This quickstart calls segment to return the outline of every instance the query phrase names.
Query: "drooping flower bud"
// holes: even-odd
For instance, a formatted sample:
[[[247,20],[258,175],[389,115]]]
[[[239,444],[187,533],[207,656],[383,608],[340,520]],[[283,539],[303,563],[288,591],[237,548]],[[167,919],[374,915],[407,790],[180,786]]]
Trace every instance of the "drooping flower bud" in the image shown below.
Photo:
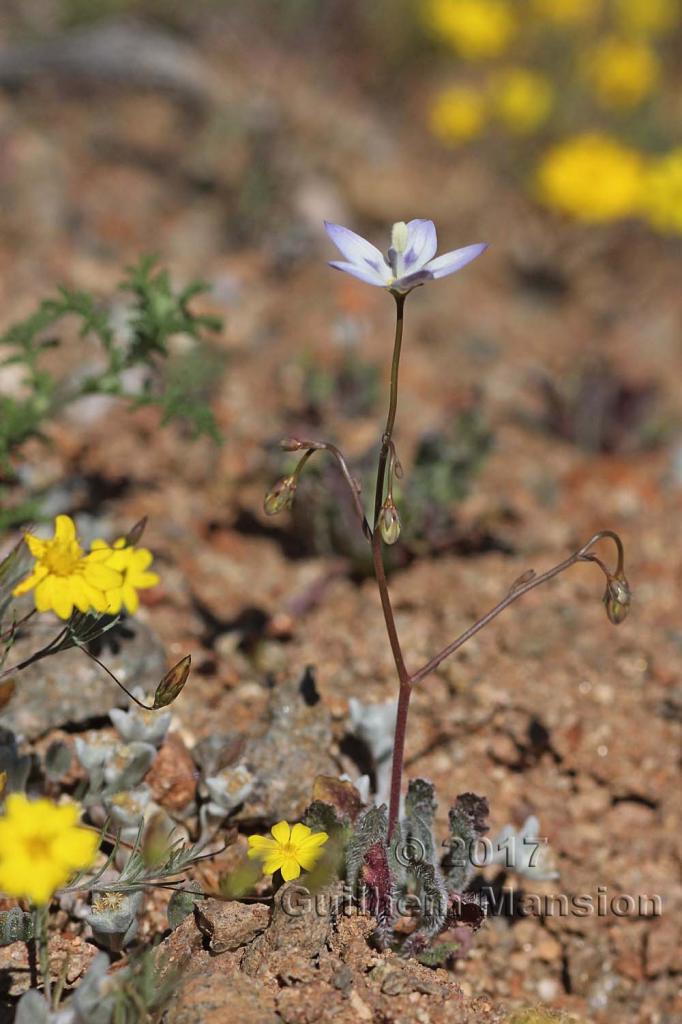
[[[626,577],[622,573],[616,576],[608,576],[607,585],[603,599],[609,621],[616,625],[622,623],[629,613],[631,601],[631,593]]]
[[[264,510],[267,515],[273,516],[292,506],[296,488],[296,479],[292,476],[288,476],[278,481],[265,497],[264,502]]]
[[[389,496],[384,503],[380,512],[378,523],[382,538],[387,545],[391,545],[397,542],[399,538],[401,530],[401,524],[398,511],[392,499]]]
[[[299,440],[292,437],[284,438],[279,442],[281,450],[288,452],[294,452],[299,451],[305,447],[307,447]]]

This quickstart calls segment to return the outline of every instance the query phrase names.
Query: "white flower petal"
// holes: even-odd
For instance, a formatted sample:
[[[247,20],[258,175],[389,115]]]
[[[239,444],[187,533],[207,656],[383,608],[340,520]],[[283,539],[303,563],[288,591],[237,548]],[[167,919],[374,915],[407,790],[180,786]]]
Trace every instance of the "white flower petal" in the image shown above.
[[[354,232],[342,226],[325,221],[325,230],[332,241],[347,260],[363,269],[370,269],[381,273],[381,267],[388,269],[386,262],[381,252],[369,242]]]
[[[480,243],[461,248],[444,254],[428,262],[423,269],[431,273],[434,279],[438,279],[453,273],[457,271],[476,258],[488,247],[487,243]]]
[[[437,239],[435,225],[431,220],[419,219],[413,219],[407,225],[408,238],[403,257],[404,274],[417,272],[430,260],[434,257],[437,247]]]
[[[332,268],[340,270],[353,276],[368,284],[381,287],[386,287],[390,280],[390,272],[388,266],[385,270],[389,271],[387,280],[379,273],[369,268],[364,269],[353,263],[340,261],[335,261],[328,263]]]

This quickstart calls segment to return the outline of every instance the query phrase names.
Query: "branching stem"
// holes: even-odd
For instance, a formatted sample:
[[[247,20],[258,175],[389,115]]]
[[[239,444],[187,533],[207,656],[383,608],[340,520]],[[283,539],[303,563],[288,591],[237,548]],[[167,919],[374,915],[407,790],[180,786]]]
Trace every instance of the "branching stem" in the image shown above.
[[[350,490],[356,512],[364,534],[371,546],[373,565],[388,637],[398,677],[399,685],[392,764],[388,818],[388,835],[389,841],[399,819],[408,712],[413,687],[435,671],[441,664],[514,602],[535,588],[549,581],[579,562],[592,562],[600,568],[607,581],[605,601],[610,620],[617,623],[625,617],[630,596],[624,574],[624,546],[616,533],[608,529],[597,532],[573,554],[539,576],[532,569],[518,578],[504,598],[413,674],[407,669],[396,625],[383,559],[383,541],[379,524],[382,507],[387,494],[390,499],[393,476],[402,476],[393,438],[397,410],[399,370],[403,333],[405,294],[393,293],[396,303],[396,323],[390,382],[389,407],[378,459],[372,526],[366,518],[358,484],[352,475],[341,451],[332,443],[293,439],[282,442],[283,449],[290,451],[305,451],[295,472],[296,481],[305,464],[315,451],[327,451],[334,457]],[[603,560],[590,550],[603,539],[610,539],[616,546],[617,564],[613,574]]]
[[[595,562],[607,578],[611,575],[602,560],[588,552],[590,548],[604,538],[611,538],[617,546],[618,554],[618,566],[614,575],[618,575],[622,571],[623,559],[623,547],[619,537],[613,531],[604,530],[597,533],[584,545],[569,557],[539,576],[534,575],[526,582],[513,586],[509,593],[496,605],[410,677],[411,685],[420,682],[438,668],[440,664],[476,634],[485,627],[504,610],[525,594],[555,577],[579,562]]]

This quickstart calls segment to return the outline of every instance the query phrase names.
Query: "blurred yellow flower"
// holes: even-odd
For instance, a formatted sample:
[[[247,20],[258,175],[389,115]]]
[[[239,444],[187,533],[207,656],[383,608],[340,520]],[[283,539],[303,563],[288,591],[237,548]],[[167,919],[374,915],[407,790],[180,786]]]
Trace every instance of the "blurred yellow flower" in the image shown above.
[[[104,540],[95,540],[92,544],[92,551],[108,550],[109,554],[104,565],[119,573],[122,581],[120,585],[106,590],[107,612],[112,615],[120,614],[123,605],[132,616],[140,606],[137,590],[152,588],[160,582],[157,573],[147,571],[153,560],[153,554],[146,548],[137,548],[127,544],[124,538],[118,538],[111,549]]]
[[[99,845],[99,833],[78,825],[81,810],[76,803],[57,804],[47,799],[30,800],[22,794],[14,793],[6,797],[4,815],[0,816],[0,891],[9,896],[28,899],[37,905],[47,904],[55,891],[66,883],[76,871],[91,867]]]
[[[667,154],[651,161],[644,178],[642,190],[642,212],[649,223],[658,230],[667,233],[682,234],[682,147],[678,147]]]
[[[470,140],[480,135],[486,120],[486,101],[480,90],[464,85],[456,85],[447,88],[436,96],[429,111],[429,126],[433,135],[446,145],[456,145]]]
[[[512,132],[521,135],[531,133],[545,121],[551,109],[553,100],[553,89],[549,80],[544,76],[534,71],[519,67],[508,69],[495,76],[491,85],[491,100],[495,116]]]
[[[495,57],[506,50],[516,31],[516,21],[512,4],[505,0],[427,0],[424,15],[427,25],[444,41],[463,57],[472,60]]]
[[[622,39],[616,36],[610,36],[602,40],[587,57],[586,72],[600,103],[606,108],[629,108],[639,103],[650,94],[656,83],[659,75],[659,63],[656,54],[646,42]]]
[[[681,15],[680,0],[615,0],[616,9],[615,13],[620,26],[628,33],[638,33],[644,35],[661,35],[673,30],[679,25]]]
[[[76,535],[75,523],[68,515],[57,515],[55,522],[55,531],[52,539],[44,540],[29,533],[25,534],[24,540],[35,559],[32,573],[14,588],[13,595],[17,597],[34,589],[35,606],[38,612],[54,611],[60,618],[67,620],[75,607],[82,612],[94,611],[103,613],[108,609],[104,591],[121,587],[124,579],[116,568],[107,564],[108,553],[100,550],[84,554]]]
[[[606,222],[633,215],[639,208],[644,171],[644,161],[639,153],[622,145],[616,140],[604,135],[587,133],[566,140],[550,149],[543,157],[537,170],[537,187],[540,198],[547,205],[586,223]]]
[[[601,0],[533,0],[533,11],[539,16],[558,25],[564,26],[577,25],[588,23],[598,14],[601,8]]]

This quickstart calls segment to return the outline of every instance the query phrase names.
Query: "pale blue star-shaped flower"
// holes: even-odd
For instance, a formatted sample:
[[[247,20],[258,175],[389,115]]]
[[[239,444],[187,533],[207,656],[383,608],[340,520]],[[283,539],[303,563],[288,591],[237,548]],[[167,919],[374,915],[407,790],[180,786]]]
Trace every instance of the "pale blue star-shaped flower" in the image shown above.
[[[346,259],[342,261],[332,261],[329,265],[372,285],[386,288],[396,293],[406,293],[416,286],[430,280],[444,277],[459,270],[478,256],[488,247],[486,243],[473,244],[435,257],[437,246],[436,230],[433,221],[422,219],[413,219],[407,223],[399,221],[393,225],[391,233],[391,244],[385,257],[376,247],[356,233],[340,225],[324,222],[327,234]]]

